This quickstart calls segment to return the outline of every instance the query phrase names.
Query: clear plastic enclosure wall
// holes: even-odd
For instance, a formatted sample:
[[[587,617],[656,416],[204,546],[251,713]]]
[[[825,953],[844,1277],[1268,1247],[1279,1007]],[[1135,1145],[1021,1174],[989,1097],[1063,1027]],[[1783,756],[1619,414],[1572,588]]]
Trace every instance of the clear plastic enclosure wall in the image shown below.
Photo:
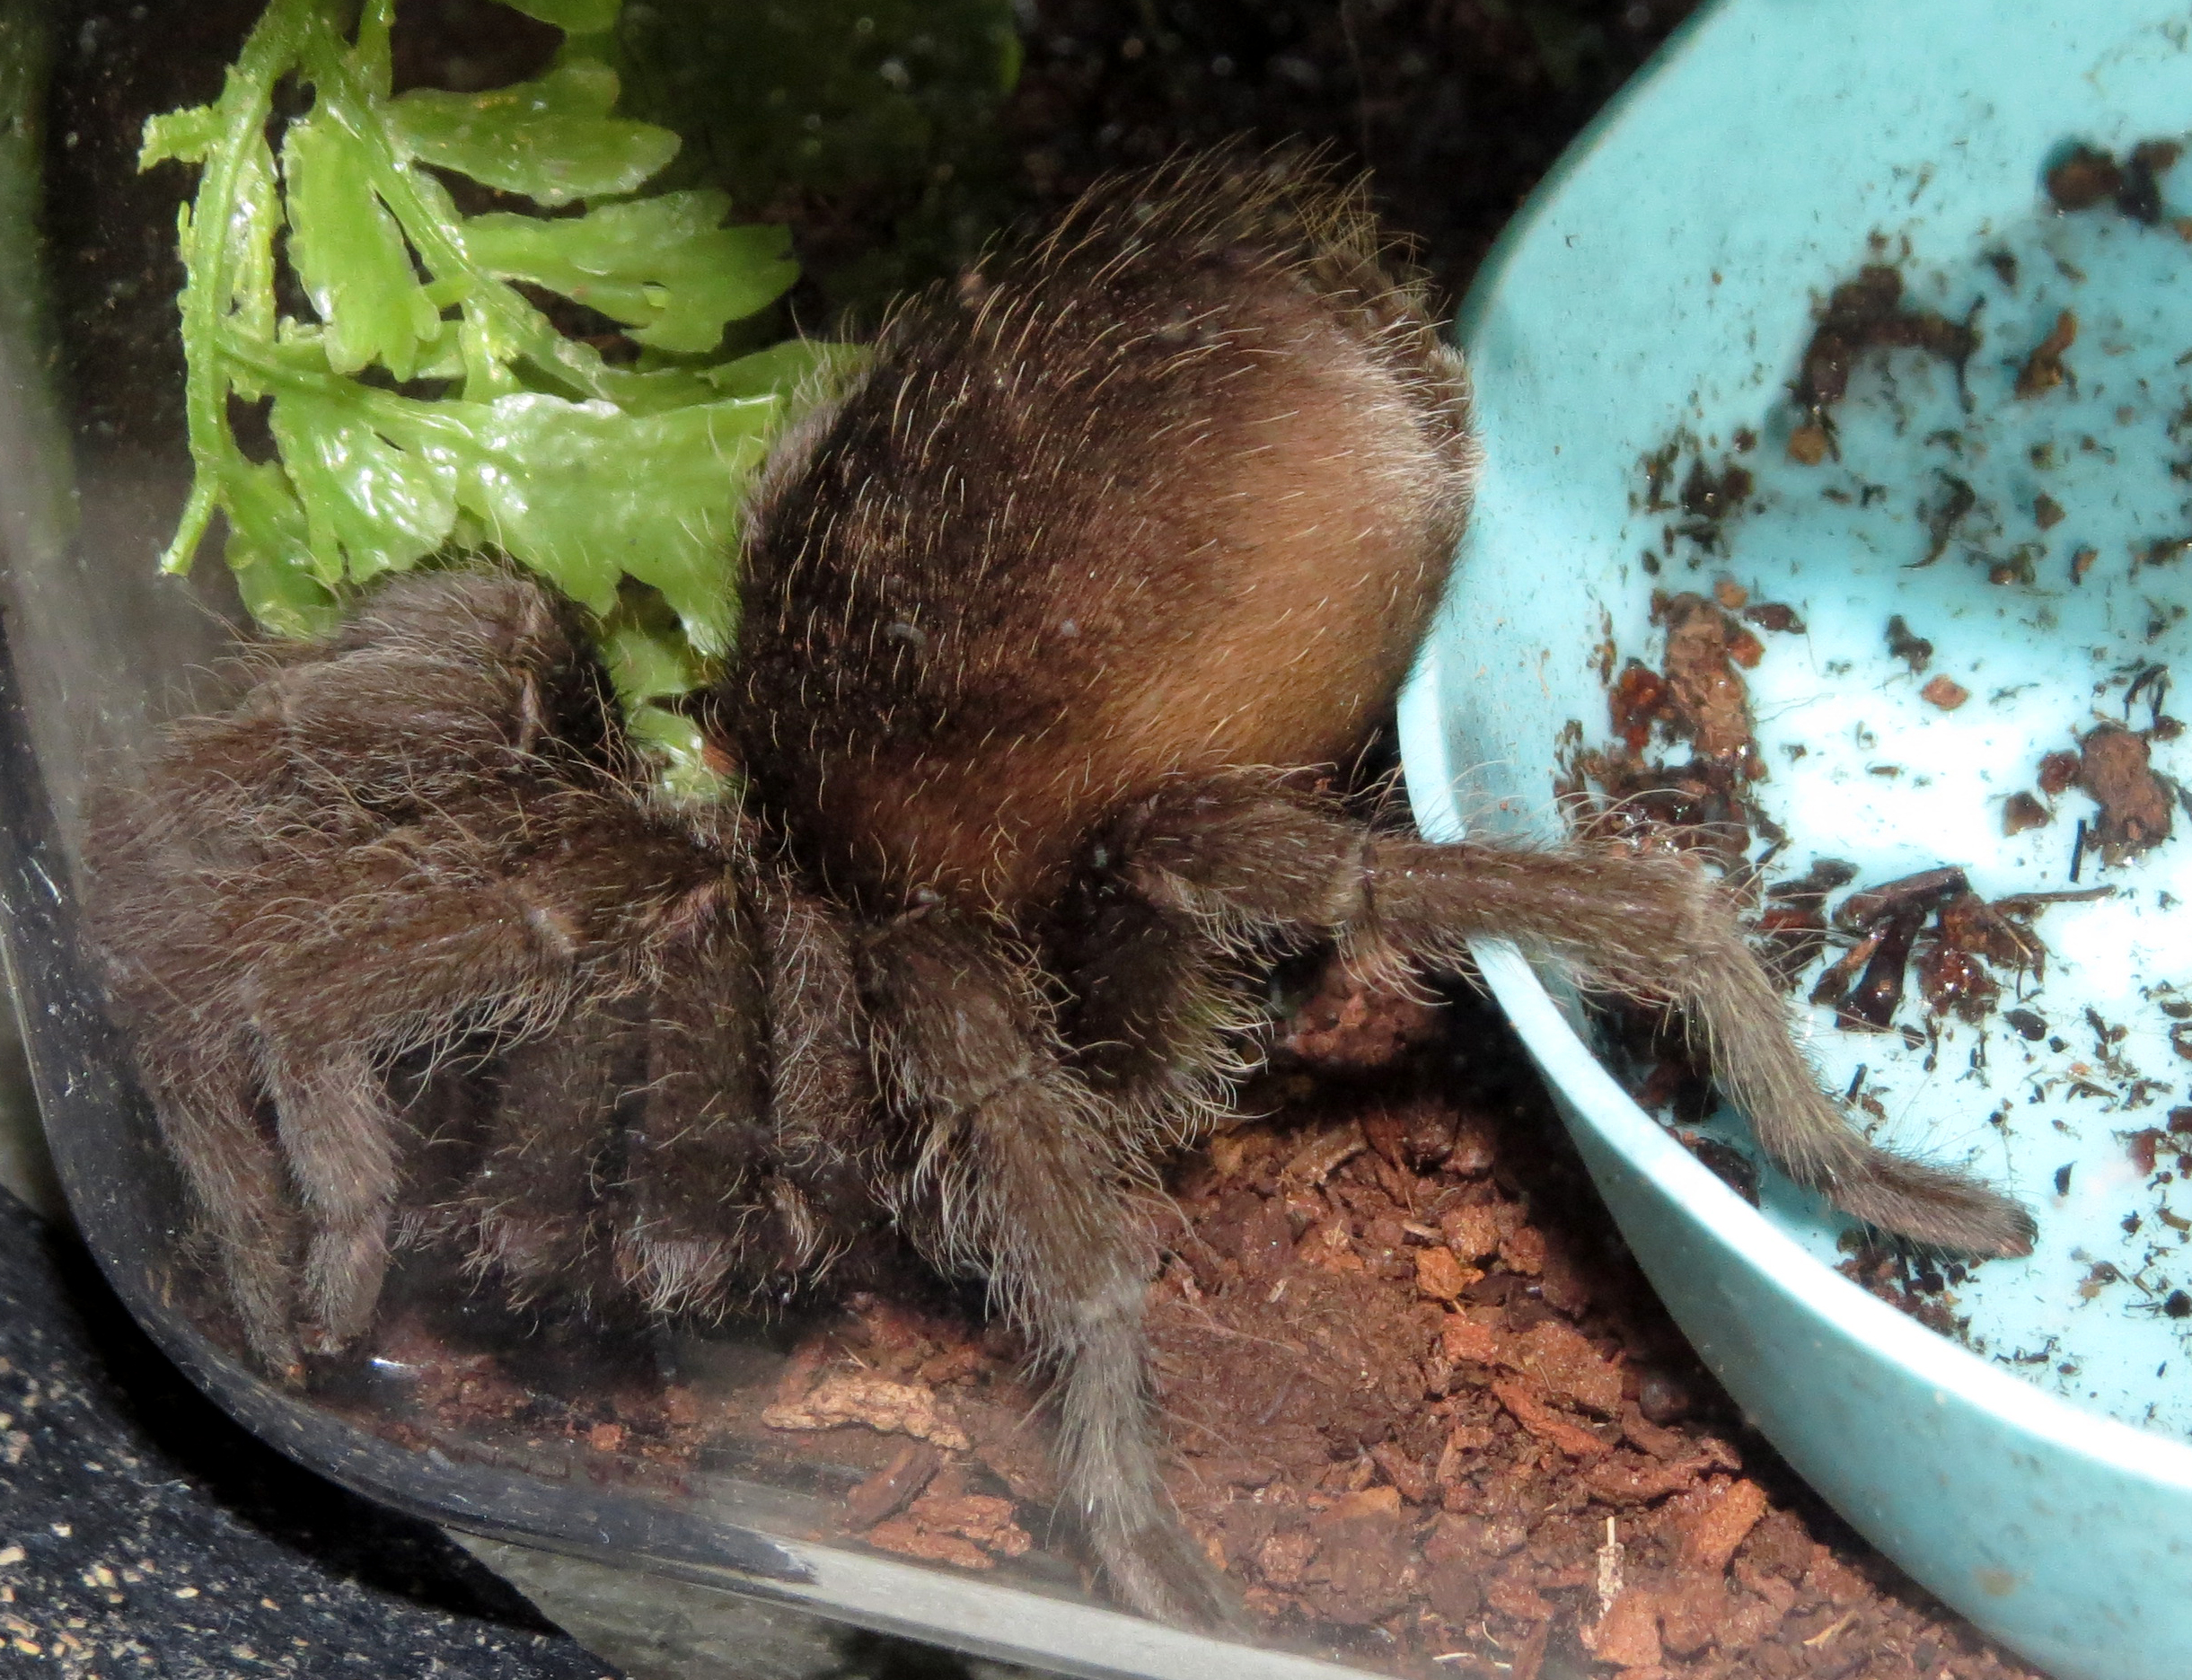
[[[760,1425],[779,1388],[791,1331],[646,1329],[599,1334],[497,1310],[445,1266],[400,1258],[370,1347],[357,1359],[320,1361],[301,1393],[271,1385],[251,1362],[195,1241],[191,1213],[77,941],[75,887],[88,805],[103,781],[129,778],[161,720],[223,691],[218,663],[242,618],[224,566],[209,552],[186,581],[155,570],[189,486],[177,312],[176,214],[190,176],[174,164],[140,174],[136,157],[145,117],[213,97],[260,0],[173,5],[0,3],[0,600],[5,624],[0,673],[0,867],[12,969],[51,1144],[75,1220],[130,1307],[172,1355],[262,1438],[367,1494],[467,1528],[793,1600],[847,1619],[1088,1674],[1338,1673],[1320,1663],[1179,1634],[1102,1608],[1068,1553],[1037,1544],[979,1575],[896,1560],[844,1539],[846,1493],[885,1468],[907,1438],[873,1434],[863,1456]],[[480,30],[507,22],[480,6]]]

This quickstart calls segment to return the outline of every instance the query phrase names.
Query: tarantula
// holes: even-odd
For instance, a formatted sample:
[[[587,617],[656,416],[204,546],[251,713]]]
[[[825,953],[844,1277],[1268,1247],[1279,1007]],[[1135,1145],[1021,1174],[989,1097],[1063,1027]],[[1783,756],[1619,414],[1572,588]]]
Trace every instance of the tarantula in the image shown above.
[[[508,1295],[638,1299],[654,1311],[713,1313],[813,1285],[848,1248],[893,1231],[940,1269],[986,1278],[995,1304],[1057,1368],[1062,1483],[1116,1594],[1147,1614],[1222,1618],[1225,1598],[1170,1514],[1149,1430],[1140,1310],[1159,1245],[1139,1204],[1167,1152],[1193,1139],[1255,1058],[1238,976],[1279,948],[1330,940],[1357,970],[1458,969],[1470,935],[1511,937],[1598,988],[1682,1010],[1774,1160],[1857,1216],[1927,1244],[1977,1253],[2022,1252],[2030,1221],[1992,1190],[1868,1146],[1818,1087],[1723,885],[1686,858],[1598,844],[1437,845],[1360,821],[1316,774],[1346,763],[1388,706],[1442,585],[1478,471],[1464,365],[1435,332],[1420,281],[1378,240],[1360,196],[1301,164],[1228,154],[1109,181],[1024,254],[997,257],[895,314],[860,371],[781,439],[747,515],[741,653],[706,708],[712,737],[744,778],[735,808],[673,808],[653,796],[574,611],[511,571],[473,566],[395,579],[325,643],[258,648],[252,682],[228,711],[173,725],[141,788],[112,796],[93,843],[94,933],[166,1139],[197,1197],[251,1350],[286,1381],[369,1330],[398,1216],[432,1222]],[[461,1169],[417,1164],[463,1138]]]

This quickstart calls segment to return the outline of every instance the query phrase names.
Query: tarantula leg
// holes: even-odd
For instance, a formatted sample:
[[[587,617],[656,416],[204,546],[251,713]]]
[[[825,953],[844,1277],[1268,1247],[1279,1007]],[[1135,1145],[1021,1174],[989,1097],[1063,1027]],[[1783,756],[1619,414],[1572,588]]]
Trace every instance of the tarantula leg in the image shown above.
[[[1449,967],[1466,964],[1468,937],[1505,938],[1567,964],[1584,983],[1677,1008],[1704,1041],[1721,1086],[1749,1116],[1762,1147],[1786,1172],[1862,1219],[1931,1246],[1986,1256],[2028,1253],[2036,1227],[2014,1201],[1957,1171],[1910,1160],[1870,1145],[1841,1115],[1793,1037],[1788,1008],[1744,937],[1732,893],[1687,858],[1577,844],[1534,850],[1480,844],[1435,845],[1410,836],[1378,834],[1307,801],[1231,780],[1172,789],[1129,818],[1130,876],[1153,901],[1197,910],[1236,929],[1335,936],[1351,958],[1372,963],[1394,953]]]
[[[1671,1002],[1701,1035],[1723,1089],[1750,1118],[1762,1146],[1787,1172],[1860,1218],[1925,1245],[1976,1255],[2029,1253],[2037,1230],[2029,1212],[2001,1193],[1959,1172],[1895,1155],[1864,1140],[1828,1096],[1792,1034],[1789,1008],[1742,933],[1734,895],[1699,866],[1682,858],[1577,848],[1538,854],[1480,847],[1442,848],[1407,839],[1378,842],[1366,882],[1379,933],[1404,949],[1453,960],[1457,928],[1511,938],[1565,959],[1589,981],[1640,998]]]
[[[306,1061],[295,1059],[294,1041],[278,1040],[269,1044],[264,1073],[285,1155],[306,1209],[309,1228],[303,1282],[304,1304],[318,1325],[313,1351],[334,1351],[356,1340],[370,1324],[387,1263],[390,1215],[398,1188],[401,1120],[388,1101],[374,1059],[355,1044],[331,1048]]]
[[[840,1254],[846,1220],[872,1217],[867,1118],[871,1102],[845,931],[812,901],[783,883],[751,883],[725,865],[661,910],[649,941],[649,984],[633,996],[584,1001],[549,1034],[512,1046],[487,1125],[486,1144],[466,1191],[477,1267],[500,1273],[521,1302],[550,1292],[635,1296],[655,1312],[721,1311],[735,1304],[733,1290],[811,1286]]]
[[[304,1368],[293,1328],[295,1298],[290,1280],[291,1258],[297,1245],[296,1220],[278,1153],[261,1132],[252,1113],[256,1080],[240,1056],[219,1052],[184,1062],[170,1056],[148,1067],[148,1082],[162,1131],[207,1220],[231,1297],[251,1350],[277,1378],[292,1385],[303,1383]]]
[[[384,1071],[392,1058],[448,1021],[559,1014],[568,996],[569,953],[527,922],[522,904],[496,903],[497,894],[428,889],[376,897],[368,926],[351,923],[339,948],[269,937],[245,960],[238,990],[281,1001],[253,1015],[257,1058],[285,1158],[306,1215],[307,1242],[302,1302],[317,1324],[315,1351],[333,1351],[353,1341],[369,1324],[385,1269],[389,1232],[408,1128],[387,1097]]]
[[[768,1157],[769,1101],[765,998],[758,971],[757,928],[750,902],[728,870],[695,887],[669,913],[658,958],[662,968],[646,1023],[647,1074],[627,1131],[623,1197],[629,1208],[615,1242],[619,1278],[658,1313],[725,1306],[723,1288],[753,1244],[762,1241],[776,1208],[755,1167]]]
[[[876,1147],[866,1123],[873,1104],[851,939],[844,923],[789,880],[762,877],[757,893],[765,953],[772,1105],[780,1144],[795,1168],[848,1166]]]
[[[1100,885],[1070,910],[1052,944],[1055,972],[1070,978],[1071,991],[1063,1025],[1076,1072],[1138,1128],[1173,1148],[1191,1144],[1224,1109],[1231,1092],[1255,1067],[1240,1045],[1266,1018],[1241,990],[1238,962],[1198,919]]]
[[[229,718],[195,720],[182,727],[207,742],[230,736],[230,751],[253,747],[281,769],[266,787],[306,789],[322,800],[406,814],[468,798],[479,780],[556,761],[569,769],[605,740],[607,702],[599,669],[585,654],[571,609],[535,582],[489,567],[398,576],[383,585],[323,648],[265,677]]]
[[[561,1022],[577,998],[626,990],[646,929],[695,871],[696,853],[603,800],[591,814],[583,847],[568,840],[498,876],[499,859],[464,819],[486,823],[489,812],[460,813],[400,832],[342,862],[348,878],[322,881],[328,860],[304,858],[291,874],[269,871],[242,884],[233,946],[215,975],[247,1009],[285,1155],[309,1217],[305,1300],[319,1318],[322,1350],[342,1347],[366,1328],[384,1269],[399,1160],[410,1130],[388,1098],[387,1073],[397,1058],[480,1033],[518,1038]]]
[[[516,1044],[505,1055],[503,1077],[486,1123],[484,1148],[462,1195],[471,1231],[473,1267],[501,1275],[515,1303],[526,1304],[554,1285],[584,1295],[596,1252],[600,1185],[619,1099],[645,1055],[637,1025],[617,1007],[591,1002],[576,1009],[551,1034]]]
[[[879,1148],[850,938],[846,925],[789,880],[762,876],[755,884],[764,957],[771,1116],[777,1167],[768,1185],[779,1235],[776,1271],[779,1289],[820,1281],[879,1217],[871,1186]]]
[[[1154,1182],[1149,1157],[1122,1145],[1117,1122],[1065,1065],[1043,997],[1027,969],[994,934],[937,911],[915,912],[870,934],[861,953],[875,1064],[888,1102],[907,1123],[913,1157],[903,1177],[917,1202],[903,1216],[916,1240],[940,1265],[987,1273],[994,1299],[1060,1372],[1060,1464],[1065,1494],[1119,1596],[1144,1614],[1197,1624],[1230,1619],[1230,1596],[1181,1530],[1165,1490],[1149,1424],[1150,1389],[1140,1314],[1157,1250],[1137,1195]]]

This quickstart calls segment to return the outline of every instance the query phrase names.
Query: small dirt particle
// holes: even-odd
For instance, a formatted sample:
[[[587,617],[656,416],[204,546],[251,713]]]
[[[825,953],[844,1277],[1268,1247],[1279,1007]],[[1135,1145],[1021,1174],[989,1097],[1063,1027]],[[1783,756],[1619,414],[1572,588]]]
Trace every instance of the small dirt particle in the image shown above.
[[[1710,471],[1702,458],[1695,462],[1681,488],[1681,507],[1694,518],[1717,523],[1739,511],[1755,486],[1749,470],[1729,462],[1717,475]]]
[[[1432,1017],[1431,1006],[1413,998],[1398,999],[1374,995],[1360,978],[1336,969],[1325,975],[1318,992],[1296,1012],[1277,1048],[1290,1057],[1322,1067],[1337,1069],[1382,1067],[1398,1051],[1426,1035]]]
[[[1975,1025],[1984,1020],[1997,1000],[2001,990],[1975,955],[1944,942],[1930,948],[1917,962],[1921,990],[1930,1008],[1937,1015],[1950,1012]]]
[[[2102,807],[2090,840],[2101,849],[2104,861],[2115,865],[2168,839],[2171,831],[2173,798],[2151,767],[2149,743],[2135,732],[2105,724],[2090,732],[2082,742],[2079,783]]]
[[[1794,394],[1809,422],[1792,434],[1788,446],[1791,458],[1814,465],[1833,449],[1832,408],[1845,395],[1852,371],[1868,350],[1877,347],[1915,347],[1950,362],[1961,385],[1964,366],[1978,346],[1978,336],[1968,320],[1958,323],[1932,312],[1905,307],[1903,275],[1893,267],[1874,263],[1833,291],[1805,350]]]
[[[1642,1588],[1631,1588],[1623,1592],[1585,1639],[1596,1661],[1625,1668],[1658,1668],[1664,1658],[1659,1627],[1659,1607],[1656,1596]]]
[[[1665,673],[1677,730],[1695,743],[1700,758],[1741,761],[1751,750],[1754,733],[1746,685],[1735,668],[1739,652],[1757,649],[1756,639],[1733,623],[1721,609],[1701,595],[1685,593],[1659,603],[1654,614],[1667,628]]]
[[[1418,1289],[1427,1297],[1451,1303],[1472,1283],[1483,1274],[1475,1268],[1465,1267],[1450,1248],[1440,1246],[1420,1248],[1415,1256],[1416,1280]]]
[[[1499,1340],[1489,1325],[1457,1314],[1448,1317],[1440,1329],[1440,1347],[1445,1356],[1450,1362],[1491,1364],[1498,1359]]]
[[[2037,778],[2041,794],[2052,798],[2079,783],[2081,770],[2080,755],[2067,751],[2059,751],[2044,755],[2038,767]]]
[[[2148,140],[2136,144],[2123,172],[2123,180],[2117,196],[2117,207],[2126,217],[2150,226],[2161,221],[2162,204],[2159,177],[2174,166],[2183,149],[2175,141]]]
[[[1977,505],[1977,492],[1967,479],[1938,469],[1935,475],[1942,481],[1943,493],[1938,503],[1929,505],[1924,510],[1929,542],[1924,557],[1914,564],[1914,569],[1930,566],[1945,552],[1958,526]]]
[[[2111,154],[2080,145],[2046,173],[2046,186],[2049,197],[2060,211],[2073,212],[2086,210],[2117,195],[2123,184],[2123,171]]]
[[[1970,699],[1970,691],[1945,675],[1939,675],[1928,682],[1921,690],[1922,699],[1940,709],[1951,712],[1965,704]]]
[[[2075,375],[2062,358],[2077,339],[2079,325],[2074,311],[2061,311],[2051,329],[2026,360],[2015,381],[2014,394],[2020,399],[2035,398],[2067,383],[2075,387]]]
[[[1901,1006],[1909,956],[1923,919],[1921,913],[1907,913],[1890,920],[1869,937],[1873,948],[1859,980],[1836,1009],[1836,1023],[1851,1030],[1888,1032]]]
[[[1492,1392],[1511,1417],[1532,1435],[1567,1454],[1580,1457],[1597,1457],[1609,1450],[1606,1442],[1557,1413],[1521,1382],[1501,1378],[1492,1385]]]
[[[1497,1252],[1501,1239],[1497,1210],[1492,1204],[1476,1203],[1452,1209],[1440,1218],[1440,1229],[1449,1248],[1464,1262],[1478,1262]]]
[[[878,1524],[866,1535],[869,1543],[884,1550],[976,1570],[993,1569],[996,1557],[1020,1557],[1031,1548],[1031,1536],[1015,1522],[1016,1508],[1011,1500],[980,1494],[948,1495],[932,1491],[915,1500],[904,1516]]]
[[[1746,1478],[1726,1485],[1694,1520],[1683,1535],[1681,1548],[1685,1560],[1703,1569],[1724,1569],[1739,1545],[1767,1510],[1767,1499],[1762,1488]]]
[[[2124,170],[2111,154],[2082,145],[2047,172],[2047,194],[2058,210],[2091,210],[2105,198],[2115,198],[2124,183]]]
[[[1499,1251],[1501,1262],[1510,1271],[1520,1275],[1536,1278],[1544,1271],[1547,1250],[1543,1235],[1534,1226],[1519,1225],[1501,1237]]]
[[[1501,1356],[1501,1362],[1532,1379],[1554,1398],[1571,1402],[1601,1416],[1611,1417],[1619,1413],[1624,1377],[1619,1365],[1602,1357],[1588,1340],[1571,1326],[1555,1319],[1531,1325],[1522,1335],[1511,1339]]]
[[[761,1416],[768,1428],[790,1430],[820,1430],[849,1423],[859,1423],[882,1433],[902,1433],[951,1450],[966,1450],[971,1444],[961,1428],[938,1413],[937,1394],[929,1388],[889,1381],[864,1372],[843,1372],[827,1377],[799,1402],[771,1404]]]
[[[1833,919],[1836,928],[1859,933],[1914,913],[1919,917],[1956,902],[1968,892],[1968,878],[1960,867],[1941,865],[1853,893],[1837,907]]]
[[[889,1463],[863,1480],[846,1496],[846,1519],[849,1527],[865,1530],[897,1514],[927,1486],[943,1463],[940,1452],[928,1443],[911,1442],[900,1448]]]
[[[1743,609],[1743,618],[1772,633],[1802,633],[1807,626],[1794,610],[1784,604],[1776,603],[1758,603]]]
[[[2052,822],[2052,812],[2031,792],[2020,791],[2012,795],[2005,800],[2003,825],[2004,834],[2011,837]]]
[[[1930,664],[1934,649],[1932,642],[1913,634],[1902,615],[1891,616],[1887,625],[1886,640],[1889,655],[1904,660],[1914,675],[1923,673]]]
[[[1257,1566],[1267,1583],[1286,1588],[1298,1584],[1307,1567],[1316,1555],[1319,1541],[1307,1527],[1272,1535],[1264,1540],[1255,1555]]]

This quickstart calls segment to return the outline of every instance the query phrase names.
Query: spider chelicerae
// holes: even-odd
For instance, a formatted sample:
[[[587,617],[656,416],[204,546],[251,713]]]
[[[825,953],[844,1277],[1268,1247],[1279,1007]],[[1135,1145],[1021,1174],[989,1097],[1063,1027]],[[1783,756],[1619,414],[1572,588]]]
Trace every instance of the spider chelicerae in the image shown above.
[[[987,1279],[993,1303],[1056,1369],[1061,1484],[1116,1594],[1149,1614],[1222,1620],[1227,1597],[1168,1510],[1149,1430],[1140,1306],[1160,1243],[1139,1201],[1256,1060],[1244,974],[1281,949],[1331,941],[1359,972],[1459,968],[1470,936],[1510,937],[1597,989],[1679,1009],[1774,1160],[1857,1216],[1924,1243],[1979,1254],[2022,1251],[2030,1221],[1990,1189],[1869,1146],[1820,1090],[1722,884],[1685,857],[1595,843],[1432,845],[1321,789],[1380,722],[1442,586],[1478,471],[1464,366],[1434,330],[1420,281],[1378,238],[1360,196],[1298,161],[1225,154],[1105,183],[1023,253],[996,257],[895,314],[863,365],[779,441],[747,513],[740,652],[704,713],[745,792],[733,805],[667,805],[622,730],[579,614],[515,572],[475,564],[390,581],[324,643],[257,646],[230,709],[173,724],[141,786],[110,795],[93,840],[93,932],[167,1141],[194,1194],[252,1351],[290,1384],[369,1330],[399,1222],[433,1233],[511,1299],[634,1300],[656,1313],[715,1315],[814,1289],[855,1249],[896,1241],[946,1271]]]

